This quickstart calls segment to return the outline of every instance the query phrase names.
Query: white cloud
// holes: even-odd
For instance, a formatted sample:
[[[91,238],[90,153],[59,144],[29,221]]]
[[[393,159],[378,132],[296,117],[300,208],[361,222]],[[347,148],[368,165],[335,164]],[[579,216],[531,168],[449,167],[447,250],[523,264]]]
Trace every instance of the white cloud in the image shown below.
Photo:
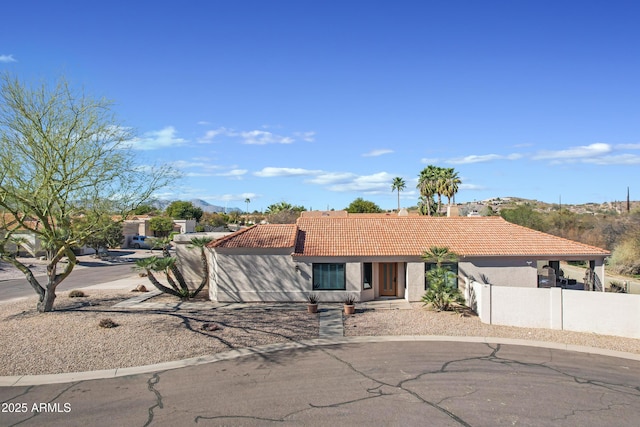
[[[595,143],[590,145],[574,147],[565,150],[549,151],[542,151],[533,156],[533,160],[557,160],[561,159],[569,161],[574,161],[582,159],[595,157],[610,153],[612,149],[611,145],[603,143]]]
[[[248,171],[245,169],[232,169],[232,170],[215,174],[217,176],[229,177],[234,178],[240,178],[245,175]]]
[[[216,129],[207,131],[202,137],[198,138],[198,142],[203,143],[211,143],[219,136],[224,136],[234,138],[239,138],[241,143],[251,145],[284,144],[289,144],[293,143],[298,139],[309,142],[314,142],[315,132],[297,132],[290,136],[285,136],[273,133],[269,131],[263,130],[238,131],[223,127]]]
[[[436,164],[440,162],[440,159],[436,158],[422,158],[421,161],[421,163],[426,164]]]
[[[640,155],[628,154],[623,154],[606,156],[595,158],[584,159],[583,162],[588,163],[600,165],[633,165],[640,164]]]
[[[311,179],[307,180],[307,182],[320,185],[327,185],[341,183],[345,183],[357,177],[357,175],[352,173],[344,172],[346,173],[338,172],[321,172],[315,177]]]
[[[243,203],[248,198],[252,200],[259,197],[259,195],[255,193],[243,193],[239,194],[231,194],[215,195],[207,197],[207,199],[212,200],[219,200],[227,202],[232,201],[239,201]]]
[[[331,185],[327,188],[331,191],[342,192],[349,192],[349,191],[366,193],[367,194],[386,193],[390,192],[391,184],[394,176],[386,172],[380,172],[375,174],[370,175],[356,176],[348,182]]]
[[[624,150],[640,150],[640,143],[635,143],[637,144],[619,144],[614,147],[615,149]]]
[[[207,131],[204,136],[197,139],[198,142],[203,143],[208,143],[213,142],[214,138],[220,135],[232,136],[236,136],[237,134],[231,130],[223,127],[216,129]]]
[[[374,157],[381,156],[381,155],[393,153],[394,151],[390,149],[376,149],[362,155],[364,157]]]
[[[185,139],[176,137],[177,132],[174,127],[168,126],[158,131],[152,131],[144,133],[142,137],[137,137],[127,142],[133,149],[140,150],[152,150],[162,148],[185,145],[188,141]]]
[[[184,176],[191,177],[208,177],[215,176],[217,175],[209,172],[188,172],[184,174]]]
[[[283,136],[277,135],[267,131],[257,130],[251,130],[253,131],[240,132],[240,135],[243,139],[243,144],[258,145],[263,145],[275,143],[280,144],[290,144],[294,142],[294,138]]]
[[[209,165],[210,164],[200,161],[193,161],[179,160],[175,160],[177,161],[170,162],[170,165],[176,168],[183,169],[187,168],[202,167],[208,167]]]
[[[316,132],[312,131],[307,131],[309,132],[294,132],[294,136],[306,142],[314,142],[315,140],[315,136]]]
[[[480,190],[484,190],[487,188],[486,187],[474,184],[466,184],[462,183],[464,184],[460,184],[459,189],[462,190],[470,190],[475,191]]]
[[[482,155],[471,155],[464,157],[460,158],[456,158],[448,160],[447,162],[453,164],[466,164],[486,162],[497,160],[516,160],[524,157],[520,154],[514,153],[507,155],[490,154]]]
[[[317,175],[323,173],[322,171],[318,170],[311,170],[300,168],[286,168],[270,167],[266,167],[259,171],[254,173],[255,176],[262,177],[281,177],[300,176],[304,176]]]
[[[11,54],[9,55],[0,55],[0,63],[6,63],[17,62],[17,61]]]
[[[389,193],[394,176],[386,172],[381,172],[369,175],[358,175],[354,173],[346,172],[332,172],[320,170],[312,170],[300,168],[283,168],[267,167],[253,174],[256,176],[263,177],[310,177],[303,182],[325,187],[328,191],[343,192],[347,192],[351,191],[355,192],[372,194],[375,193]]]

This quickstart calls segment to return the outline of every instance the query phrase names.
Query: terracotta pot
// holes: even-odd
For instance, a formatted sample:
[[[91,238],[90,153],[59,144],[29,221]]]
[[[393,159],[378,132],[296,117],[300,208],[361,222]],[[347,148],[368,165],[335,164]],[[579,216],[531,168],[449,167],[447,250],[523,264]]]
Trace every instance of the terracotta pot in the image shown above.
[[[346,305],[345,303],[344,307],[344,311],[346,315],[350,315],[355,313],[355,305]]]
[[[307,308],[309,313],[317,313],[318,309],[318,304],[307,304]]]

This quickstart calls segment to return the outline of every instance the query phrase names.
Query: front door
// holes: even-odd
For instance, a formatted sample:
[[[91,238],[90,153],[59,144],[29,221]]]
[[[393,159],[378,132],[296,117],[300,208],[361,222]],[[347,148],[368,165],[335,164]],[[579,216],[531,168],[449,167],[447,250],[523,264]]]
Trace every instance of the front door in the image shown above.
[[[397,263],[379,263],[379,276],[380,296],[396,296],[397,292]]]

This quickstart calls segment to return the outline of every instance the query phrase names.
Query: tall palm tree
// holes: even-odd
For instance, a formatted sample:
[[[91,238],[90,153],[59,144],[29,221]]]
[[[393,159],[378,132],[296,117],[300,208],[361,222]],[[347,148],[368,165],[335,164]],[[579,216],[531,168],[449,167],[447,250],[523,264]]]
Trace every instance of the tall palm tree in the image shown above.
[[[451,205],[451,200],[453,199],[455,204],[455,194],[458,192],[461,181],[458,174],[454,168],[445,168],[444,171],[443,195],[447,197],[448,201],[448,205]]]
[[[406,183],[403,178],[399,177],[395,177],[393,180],[392,185],[392,192],[397,189],[398,195],[398,213],[400,210],[400,191],[404,190],[406,187]]]
[[[438,197],[438,201],[436,213],[437,215],[441,215],[442,201],[442,196],[446,191],[447,182],[446,179],[446,169],[441,167],[437,167],[435,174],[435,188],[436,188],[435,192]]]
[[[245,202],[247,206],[246,210],[247,216],[249,213],[249,203],[251,202],[250,198],[245,198]]]
[[[426,204],[426,213],[430,216],[432,211],[431,206],[432,197],[437,193],[437,185],[438,167],[431,165],[429,165],[420,172],[417,187],[420,192],[421,198]]]

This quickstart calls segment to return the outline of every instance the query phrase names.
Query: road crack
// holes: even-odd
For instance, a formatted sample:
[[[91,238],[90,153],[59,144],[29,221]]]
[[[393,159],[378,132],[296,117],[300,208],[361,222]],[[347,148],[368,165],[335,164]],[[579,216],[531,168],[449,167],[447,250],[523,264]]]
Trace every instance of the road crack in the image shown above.
[[[148,379],[147,384],[148,390],[152,392],[155,396],[156,401],[153,405],[148,408],[148,417],[147,422],[142,427],[146,427],[150,425],[154,418],[154,412],[156,408],[163,409],[164,407],[163,402],[163,398],[161,394],[155,387],[160,381],[160,375],[164,372],[156,372]]]

